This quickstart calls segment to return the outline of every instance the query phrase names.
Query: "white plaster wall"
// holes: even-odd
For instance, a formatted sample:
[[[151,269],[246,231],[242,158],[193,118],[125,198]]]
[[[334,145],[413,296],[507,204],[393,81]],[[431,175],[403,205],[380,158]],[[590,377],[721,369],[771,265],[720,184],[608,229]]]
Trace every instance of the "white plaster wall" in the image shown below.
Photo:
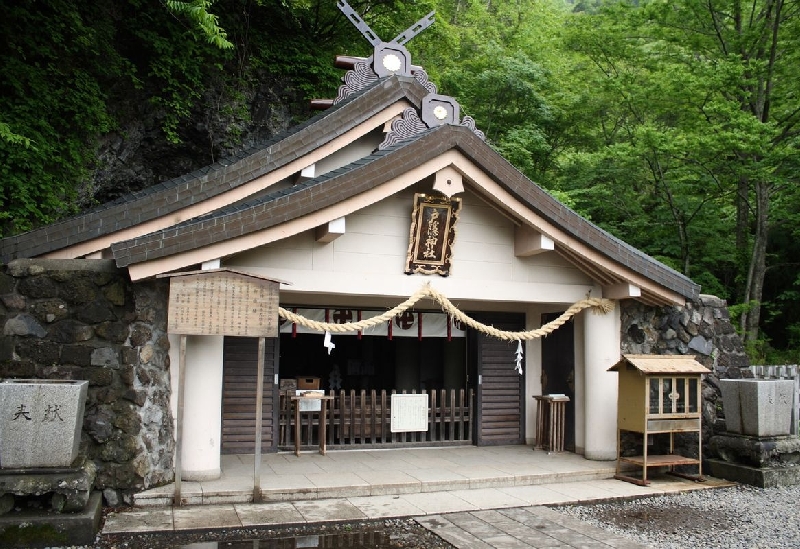
[[[300,293],[390,296],[408,297],[427,281],[450,298],[521,303],[542,302],[571,304],[583,298],[592,286],[592,280],[554,252],[520,258],[514,255],[514,223],[471,192],[465,193],[454,246],[452,268],[450,277],[407,275],[403,273],[408,248],[413,190],[407,190],[347,216],[346,234],[330,243],[317,243],[309,231],[224,259],[224,266],[248,269],[290,282],[287,291]],[[418,192],[431,190],[417,185]]]

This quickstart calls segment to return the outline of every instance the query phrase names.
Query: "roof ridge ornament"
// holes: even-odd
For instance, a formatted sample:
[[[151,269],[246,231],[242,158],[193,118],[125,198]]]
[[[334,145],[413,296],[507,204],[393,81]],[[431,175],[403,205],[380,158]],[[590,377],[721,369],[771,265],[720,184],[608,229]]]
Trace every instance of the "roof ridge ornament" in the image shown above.
[[[460,106],[453,97],[438,94],[436,86],[430,81],[426,72],[420,67],[412,67],[410,53],[403,45],[434,23],[435,11],[432,11],[399,34],[391,42],[383,42],[377,34],[345,0],[337,0],[337,7],[370,43],[374,47],[373,55],[366,59],[357,61],[342,79],[344,83],[339,89],[334,105],[339,103],[351,95],[375,83],[379,78],[394,75],[408,77],[413,76],[429,93],[423,98],[419,113],[409,114],[408,108],[403,114],[403,124],[392,125],[392,130],[379,148],[383,149],[399,141],[426,129],[445,124],[463,125],[469,128],[485,141],[485,135],[475,128],[474,119],[467,117],[460,123]]]
[[[379,37],[350,5],[344,0],[337,0],[337,7],[354,25],[374,48],[372,59],[372,68],[379,77],[394,75],[411,76],[411,58],[409,53],[403,45],[434,23],[435,11],[432,11],[399,34],[392,40],[388,42],[382,41]]]
[[[410,107],[403,110],[402,117],[393,121],[391,125],[391,129],[386,135],[383,142],[378,146],[378,150],[384,150],[391,147],[399,142],[414,136],[428,129],[425,123],[419,118],[416,109]]]
[[[337,97],[332,104],[337,104],[354,93],[370,85],[382,77],[394,75],[403,76],[412,76],[417,80],[431,93],[436,93],[436,87],[429,81],[427,73],[419,67],[412,67],[410,53],[403,45],[427,28],[434,22],[435,10],[431,12],[400,33],[391,42],[384,42],[380,38],[351,6],[344,0],[337,0],[337,7],[370,43],[374,48],[373,55],[362,62],[357,62],[343,79],[344,85],[340,86]]]

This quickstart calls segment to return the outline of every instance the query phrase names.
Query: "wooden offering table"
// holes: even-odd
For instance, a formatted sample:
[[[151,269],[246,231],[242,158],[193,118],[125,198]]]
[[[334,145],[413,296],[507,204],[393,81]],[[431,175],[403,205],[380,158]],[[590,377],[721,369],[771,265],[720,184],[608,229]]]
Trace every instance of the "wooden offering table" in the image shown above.
[[[563,452],[565,444],[565,430],[566,404],[571,399],[563,394],[551,394],[532,397],[537,401],[537,423],[535,447],[544,449],[548,452]]]
[[[301,425],[300,421],[301,403],[303,402],[320,401],[320,410],[319,431],[318,435],[319,441],[319,451],[321,455],[326,455],[326,436],[327,414],[327,402],[333,400],[335,397],[316,393],[309,393],[290,397],[295,404],[295,452],[296,456],[300,456],[300,437]]]

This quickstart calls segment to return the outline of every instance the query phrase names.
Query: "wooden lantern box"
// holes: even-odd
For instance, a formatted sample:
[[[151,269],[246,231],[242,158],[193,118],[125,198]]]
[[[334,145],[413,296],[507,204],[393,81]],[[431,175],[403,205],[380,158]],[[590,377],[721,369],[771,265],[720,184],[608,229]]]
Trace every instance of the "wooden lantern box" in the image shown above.
[[[702,480],[702,445],[701,428],[702,420],[701,375],[710,372],[691,356],[677,355],[623,355],[622,359],[608,370],[619,373],[617,455],[617,465],[616,478],[647,486],[647,467],[668,467],[675,475],[674,467],[682,465],[698,465],[698,476],[679,475],[696,480]],[[696,432],[698,440],[698,458],[691,458],[674,454],[674,433]],[[621,455],[621,435],[623,431],[641,434],[643,438],[643,455],[627,457]],[[648,455],[648,441],[651,434],[669,434],[669,455]],[[624,461],[642,468],[642,479],[621,474],[621,465]]]

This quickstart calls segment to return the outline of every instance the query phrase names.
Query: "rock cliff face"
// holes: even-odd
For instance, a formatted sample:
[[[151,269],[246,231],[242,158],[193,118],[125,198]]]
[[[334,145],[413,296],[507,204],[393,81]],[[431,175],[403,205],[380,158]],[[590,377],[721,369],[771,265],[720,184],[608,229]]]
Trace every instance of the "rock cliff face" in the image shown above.
[[[103,489],[108,504],[116,504],[134,492],[169,481],[173,478],[172,461],[174,450],[173,424],[170,408],[169,345],[166,333],[166,305],[168,286],[166,281],[130,284],[124,271],[118,270],[111,260],[17,260],[0,267],[0,378],[76,379],[90,381],[82,434],[81,451],[98,466],[94,488]]]
[[[82,195],[87,207],[116,199],[121,196],[188,173],[267,141],[300,120],[311,116],[306,99],[297,92],[290,81],[281,79],[272,74],[254,75],[252,84],[235,89],[222,82],[211,83],[195,106],[190,117],[176,131],[179,143],[169,142],[162,128],[164,113],[155,108],[142,92],[131,91],[139,96],[129,97],[127,102],[114,108],[119,128],[101,138],[97,144],[97,165]]]

